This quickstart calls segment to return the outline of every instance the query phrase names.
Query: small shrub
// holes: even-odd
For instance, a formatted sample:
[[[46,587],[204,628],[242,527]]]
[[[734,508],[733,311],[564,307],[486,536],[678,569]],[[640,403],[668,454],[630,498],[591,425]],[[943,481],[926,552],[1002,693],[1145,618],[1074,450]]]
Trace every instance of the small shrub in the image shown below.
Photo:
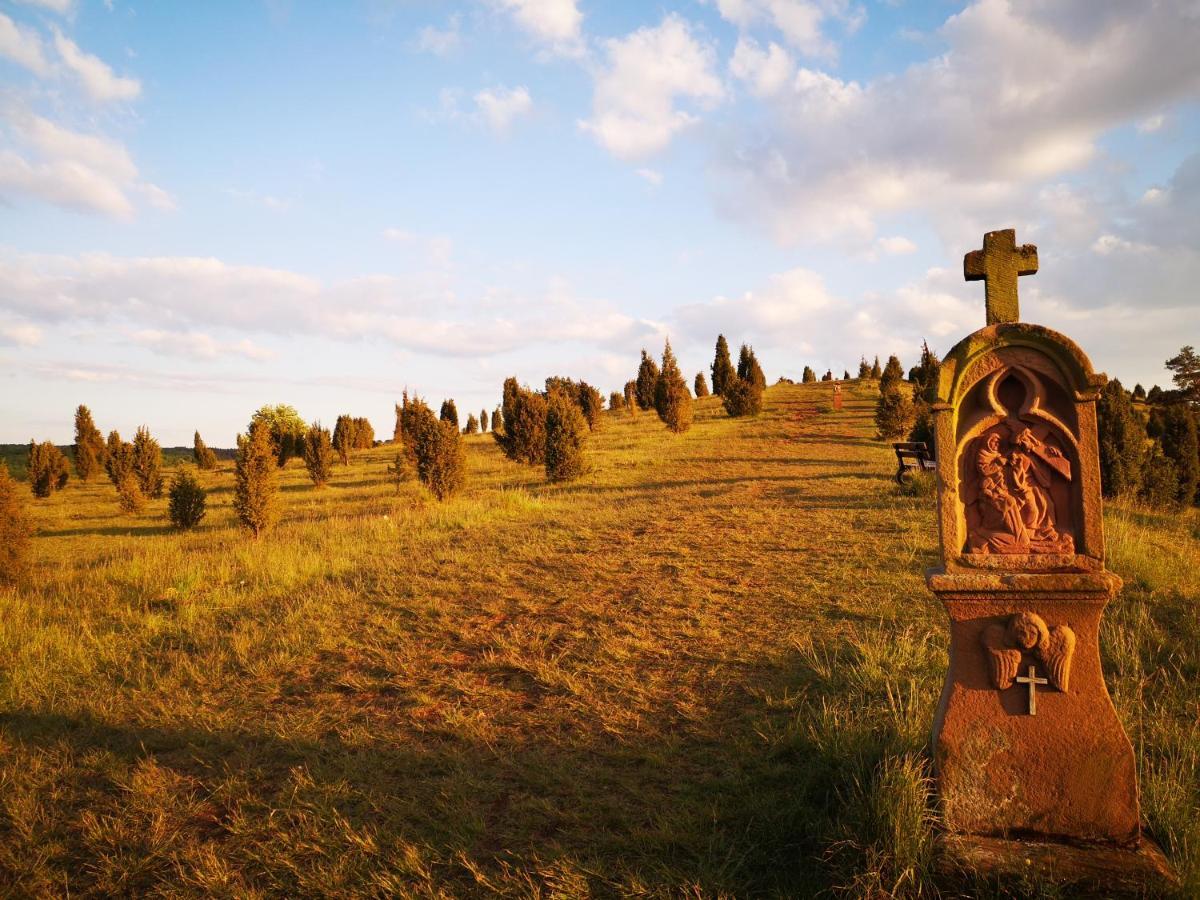
[[[631,417],[636,417],[637,413],[638,405],[636,397],[636,381],[628,381],[624,388],[624,394],[625,406]]]
[[[579,382],[576,389],[578,405],[590,431],[598,430],[601,425],[604,402],[599,390],[585,382]]]
[[[643,348],[635,385],[635,393],[637,402],[640,408],[646,410],[654,408],[656,388],[660,372],[657,365]]]
[[[904,371],[898,357],[894,355],[890,355],[886,365],[882,371],[880,376],[881,382],[880,387],[881,391],[885,391],[890,385],[899,384],[904,378]]]
[[[47,498],[55,491],[64,488],[69,478],[69,467],[65,455],[51,442],[47,441],[39,444],[31,441],[29,445],[27,467],[32,493],[39,498]]]
[[[193,459],[198,468],[202,470],[211,470],[215,469],[217,462],[216,455],[205,443],[197,430],[194,434],[193,455]]]
[[[418,478],[438,500],[445,500],[461,489],[465,482],[466,472],[465,448],[457,425],[449,421],[435,418],[430,408],[419,398],[414,398],[405,410],[405,456],[413,462]]]
[[[811,367],[806,365],[803,369],[802,378],[802,383],[813,383],[818,380],[814,371]]]
[[[671,432],[682,433],[689,429],[693,418],[693,401],[671,348],[668,340],[665,344],[661,370],[655,392],[655,408],[660,418]]]
[[[272,528],[278,519],[277,496],[277,460],[275,448],[269,428],[264,425],[252,424],[248,437],[239,436],[239,443],[235,474],[234,508],[242,525],[249,529],[256,540]]]
[[[871,367],[864,357],[861,357],[857,377],[859,379],[866,379],[871,377]]]
[[[709,396],[709,389],[703,372],[698,372],[695,377],[694,382],[694,396],[698,398]]]
[[[450,422],[455,428],[459,428],[459,419],[454,399],[447,399],[442,402],[439,417],[440,420]]]
[[[1156,443],[1146,460],[1139,489],[1139,498],[1150,506],[1160,509],[1174,509],[1178,507],[1179,483],[1178,469],[1174,460],[1163,455],[1160,447]]]
[[[147,497],[157,498],[162,496],[164,484],[161,447],[151,435],[146,426],[141,426],[137,431],[133,442],[132,465],[132,472],[137,479],[142,493]]]
[[[583,447],[587,432],[587,423],[577,404],[567,395],[560,391],[552,391],[547,402],[546,425],[545,471],[549,481],[554,482],[573,480],[583,473]]]
[[[489,426],[489,416],[486,409],[481,409],[479,421],[479,427],[480,433],[487,433]]]
[[[712,381],[711,388],[713,393],[717,395],[723,395],[727,387],[733,379],[735,374],[731,359],[729,347],[724,335],[719,335],[716,344],[714,361],[711,367]]]
[[[17,583],[29,570],[32,527],[15,483],[9,474],[6,464],[0,460],[0,582]]]
[[[109,435],[107,440],[105,468],[111,482],[115,487],[119,487],[126,475],[132,474],[133,466],[133,445],[122,440],[118,432],[114,430]]]
[[[462,432],[467,435],[473,435],[479,433],[479,422],[473,414],[469,414],[466,424]]]
[[[723,396],[723,404],[726,411],[731,417],[751,416],[759,414],[762,410],[763,388],[754,383],[735,376],[729,383]]]
[[[623,393],[616,391],[611,391],[609,399],[609,407],[610,411],[621,411],[624,407],[625,399]]]
[[[388,479],[393,485],[397,494],[401,491],[404,483],[412,478],[412,465],[405,450],[402,448],[395,453],[392,464],[387,468],[386,472]]]
[[[79,478],[86,482],[103,469],[106,449],[103,437],[95,425],[89,409],[81,404],[75,412],[75,434],[74,457],[76,472]]]
[[[117,492],[119,509],[126,514],[133,514],[140,513],[145,507],[145,497],[141,490],[138,480],[130,471],[124,475],[116,486]]]
[[[352,424],[352,445],[353,449],[370,449],[374,446],[375,440],[373,427],[366,417],[356,417],[351,420]]]
[[[177,529],[188,530],[197,526],[205,518],[207,493],[190,471],[180,470],[173,476],[168,493],[168,510],[171,523]]]
[[[352,418],[348,415],[340,415],[335,423],[335,427],[332,438],[332,445],[344,466],[349,464],[350,451],[354,448],[354,424]]]
[[[310,478],[316,487],[321,487],[327,484],[331,476],[335,455],[329,430],[322,427],[318,421],[306,430],[304,442],[303,455],[305,466]]]
[[[876,380],[880,380],[882,376],[882,372],[879,361],[879,357],[875,355],[874,362],[869,372],[869,377]]]
[[[912,400],[894,384],[879,397],[875,415],[875,421],[879,438],[885,440],[895,440],[909,433],[915,419],[915,412]]]
[[[546,399],[542,395],[520,386],[514,376],[505,380],[502,410],[503,432],[492,431],[494,438],[508,457],[515,461],[533,465],[542,464],[545,458],[545,427]]]

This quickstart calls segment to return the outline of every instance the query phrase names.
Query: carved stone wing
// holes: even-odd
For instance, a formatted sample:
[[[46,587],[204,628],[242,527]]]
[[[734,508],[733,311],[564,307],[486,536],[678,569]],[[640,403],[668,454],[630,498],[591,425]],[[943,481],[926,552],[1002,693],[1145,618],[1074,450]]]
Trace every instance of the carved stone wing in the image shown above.
[[[1076,637],[1070,626],[1060,625],[1049,628],[1048,638],[1037,648],[1039,657],[1046,669],[1051,684],[1062,692],[1067,692],[1068,688],[1071,664],[1075,650]]]
[[[1021,650],[1009,646],[1006,629],[1003,625],[991,624],[984,629],[981,639],[985,648],[993,683],[997,689],[1004,690],[1011,687],[1018,672],[1022,658]]]

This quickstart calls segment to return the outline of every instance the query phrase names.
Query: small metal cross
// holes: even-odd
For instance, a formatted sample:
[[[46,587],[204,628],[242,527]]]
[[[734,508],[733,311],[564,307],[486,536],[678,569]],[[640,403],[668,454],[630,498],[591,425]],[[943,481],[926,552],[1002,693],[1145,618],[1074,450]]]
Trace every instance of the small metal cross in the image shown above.
[[[1029,697],[1029,715],[1033,716],[1037,713],[1036,698],[1036,685],[1048,685],[1049,681],[1044,678],[1037,677],[1035,667],[1032,663],[1028,668],[1028,677],[1018,675],[1015,679],[1016,682],[1028,685]]]

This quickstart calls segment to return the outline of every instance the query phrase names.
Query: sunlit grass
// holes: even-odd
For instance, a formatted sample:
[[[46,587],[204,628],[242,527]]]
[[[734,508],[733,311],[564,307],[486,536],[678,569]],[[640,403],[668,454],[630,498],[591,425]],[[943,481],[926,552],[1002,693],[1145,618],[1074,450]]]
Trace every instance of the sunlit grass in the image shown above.
[[[169,531],[162,500],[135,517],[122,515],[108,483],[77,484],[37,505],[36,576],[17,589],[0,589],[0,884],[18,894],[445,896],[734,895],[954,896],[931,872],[936,824],[927,745],[946,660],[947,626],[921,575],[937,559],[933,498],[926,485],[897,489],[891,448],[872,439],[873,385],[848,390],[845,411],[831,412],[823,385],[772,387],[761,418],[731,421],[712,398],[701,402],[693,430],[670,436],[652,415],[609,415],[590,445],[590,472],[576,483],[548,486],[540,471],[505,461],[488,435],[468,438],[470,480],[465,493],[441,505],[410,483],[397,492],[386,478],[390,447],[362,453],[317,491],[296,462],[282,473],[283,524],[256,543],[235,526],[230,465],[201,477],[210,490],[208,519],[193,534]],[[1111,691],[1140,756],[1144,817],[1194,890],[1198,890],[1200,595],[1195,519],[1114,506],[1106,518],[1111,564],[1127,584],[1105,621],[1102,646]]]

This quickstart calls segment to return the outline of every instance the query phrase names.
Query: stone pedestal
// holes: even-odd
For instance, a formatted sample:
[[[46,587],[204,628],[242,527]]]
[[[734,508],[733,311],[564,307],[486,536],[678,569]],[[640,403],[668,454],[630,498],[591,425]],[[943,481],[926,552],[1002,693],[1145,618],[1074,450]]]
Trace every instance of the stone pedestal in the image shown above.
[[[951,637],[949,668],[934,723],[934,750],[943,815],[948,828],[968,834],[994,836],[1030,835],[1131,846],[1139,840],[1138,794],[1134,754],[1109,697],[1101,669],[1097,640],[1103,609],[1120,584],[1112,574],[947,574],[936,570],[928,575],[928,583],[950,615]],[[1034,610],[1049,626],[1068,625],[1076,637],[1067,692],[1036,684],[1036,715],[1030,715],[1028,684],[1016,683],[1000,691],[994,684],[983,633],[990,626],[1003,626],[1014,614]],[[1024,653],[1020,670],[1040,665],[1035,651]]]

